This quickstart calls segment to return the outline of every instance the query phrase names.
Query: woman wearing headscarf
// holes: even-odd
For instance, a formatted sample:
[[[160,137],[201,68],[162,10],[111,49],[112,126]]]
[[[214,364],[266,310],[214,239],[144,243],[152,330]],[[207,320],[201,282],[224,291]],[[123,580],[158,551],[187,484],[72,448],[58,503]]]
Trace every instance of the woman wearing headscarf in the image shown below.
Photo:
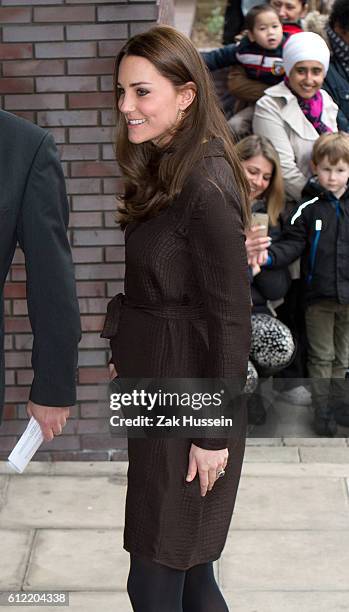
[[[312,32],[301,32],[292,36],[284,47],[284,66],[286,75],[283,82],[266,90],[264,96],[257,101],[253,121],[253,133],[268,137],[272,142],[279,155],[285,184],[287,200],[299,200],[304,186],[311,173],[310,160],[313,145],[321,133],[337,131],[337,123],[338,107],[326,91],[321,89],[329,66],[330,52],[324,40],[318,35]]]

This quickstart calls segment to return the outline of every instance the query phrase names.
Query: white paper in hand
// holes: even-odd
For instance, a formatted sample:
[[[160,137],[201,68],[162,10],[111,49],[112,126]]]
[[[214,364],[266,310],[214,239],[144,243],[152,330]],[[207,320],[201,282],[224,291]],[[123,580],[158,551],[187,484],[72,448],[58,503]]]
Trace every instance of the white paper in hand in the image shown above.
[[[33,416],[31,418],[26,429],[12,451],[8,458],[8,463],[16,472],[21,473],[23,472],[33,456],[44,440],[40,425]]]

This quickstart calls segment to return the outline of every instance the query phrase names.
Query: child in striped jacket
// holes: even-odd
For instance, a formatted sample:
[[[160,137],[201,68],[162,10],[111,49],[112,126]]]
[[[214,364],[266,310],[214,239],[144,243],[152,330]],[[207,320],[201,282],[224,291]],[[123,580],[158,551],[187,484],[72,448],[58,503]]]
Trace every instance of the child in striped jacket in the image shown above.
[[[284,74],[282,55],[283,46],[290,35],[283,32],[282,24],[275,10],[268,4],[261,4],[253,7],[246,15],[246,21],[247,33],[239,43],[231,44],[202,54],[204,60],[211,71],[239,64],[244,68],[247,77],[259,81],[267,86],[273,86],[282,81]],[[230,124],[231,128],[241,136],[245,132],[250,133],[251,129],[254,104],[249,104],[246,108],[233,116]]]

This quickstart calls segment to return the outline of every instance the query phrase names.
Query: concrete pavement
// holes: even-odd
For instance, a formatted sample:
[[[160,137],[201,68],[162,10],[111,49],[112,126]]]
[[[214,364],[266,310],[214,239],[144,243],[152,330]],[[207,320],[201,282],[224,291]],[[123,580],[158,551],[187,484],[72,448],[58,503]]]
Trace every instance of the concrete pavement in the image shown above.
[[[347,439],[283,438],[249,438],[247,444],[244,467],[235,512],[224,553],[216,566],[216,574],[231,610],[237,612],[332,612],[348,610],[349,592],[349,448]],[[48,463],[31,462],[24,475],[13,474],[4,463],[0,463],[0,592],[11,589],[28,591],[60,589],[70,592],[70,611],[75,612],[125,612],[131,610],[125,590],[129,556],[122,548],[122,536],[127,463],[123,462],[78,463],[74,462]],[[0,609],[20,611],[24,607],[11,605]],[[50,611],[48,606],[33,606],[33,610]]]

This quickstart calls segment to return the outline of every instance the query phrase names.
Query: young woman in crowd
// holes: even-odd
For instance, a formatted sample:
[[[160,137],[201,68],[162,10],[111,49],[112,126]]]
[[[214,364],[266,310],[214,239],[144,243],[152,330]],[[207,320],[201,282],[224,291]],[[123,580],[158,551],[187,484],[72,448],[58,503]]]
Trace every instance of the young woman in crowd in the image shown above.
[[[256,224],[247,234],[246,246],[250,263],[251,289],[253,308],[252,313],[252,343],[250,357],[258,372],[262,377],[279,372],[289,364],[294,354],[294,345],[291,333],[288,328],[275,317],[275,309],[282,301],[290,286],[291,278],[287,267],[276,270],[261,268],[253,258],[254,237],[261,233]],[[283,222],[282,215],[284,207],[284,199],[283,182],[278,155],[268,138],[252,135],[243,139],[237,144],[236,148],[250,186],[250,204],[252,214],[257,213],[267,214],[269,221],[267,231],[268,235],[273,242],[277,241],[281,234]],[[248,415],[250,424],[264,424],[266,416],[266,411],[257,390],[248,403]]]
[[[227,378],[239,380],[241,391],[245,383],[250,342],[251,312],[244,230],[249,218],[247,183],[203,61],[190,40],[169,26],[158,26],[129,40],[119,53],[115,66],[116,102],[116,155],[125,179],[125,194],[119,210],[119,220],[125,231],[126,253],[125,295],[113,300],[109,309],[103,334],[112,338],[112,377],[117,373],[121,378]],[[128,439],[129,462],[124,545],[131,558],[128,591],[135,612],[226,612],[228,608],[214,578],[212,562],[219,557],[224,546],[234,506],[245,446],[246,410],[236,404],[234,438],[204,438]]]

